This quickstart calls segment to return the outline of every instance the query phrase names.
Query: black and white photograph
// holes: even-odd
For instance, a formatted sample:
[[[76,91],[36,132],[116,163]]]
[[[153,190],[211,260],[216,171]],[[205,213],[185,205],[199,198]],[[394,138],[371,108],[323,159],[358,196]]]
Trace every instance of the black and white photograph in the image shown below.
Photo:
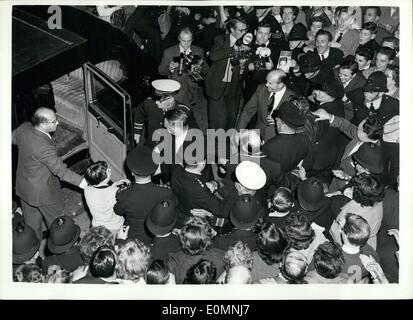
[[[261,299],[413,299],[411,244],[413,228],[411,188],[412,174],[412,2],[408,0],[386,1],[318,0],[310,1],[7,1],[0,3],[2,111],[2,186],[0,299],[63,299],[214,300]],[[218,310],[244,316],[249,312],[241,304],[239,308]],[[184,316],[208,316],[206,307]],[[171,304],[164,315],[177,314]]]

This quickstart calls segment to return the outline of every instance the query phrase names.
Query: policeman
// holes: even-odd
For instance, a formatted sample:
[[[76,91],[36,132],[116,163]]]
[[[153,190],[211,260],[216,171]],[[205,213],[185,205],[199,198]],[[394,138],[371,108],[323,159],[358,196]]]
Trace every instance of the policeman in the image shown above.
[[[170,188],[163,186],[154,184],[151,179],[158,167],[154,162],[152,158],[152,149],[146,146],[138,146],[129,153],[126,160],[126,164],[134,178],[134,183],[119,191],[117,195],[117,202],[114,207],[115,214],[125,216],[125,224],[130,226],[128,238],[136,238],[148,244],[151,239],[151,233],[148,232],[145,226],[145,219],[155,205],[162,201],[170,201],[174,204],[176,200]]]
[[[144,132],[144,124],[146,123],[145,145],[153,147],[157,144],[152,141],[152,134],[158,129],[163,128],[163,117],[165,112],[176,107],[176,102],[175,98],[181,87],[180,83],[177,81],[169,79],[160,79],[152,81],[152,86],[155,90],[153,96],[148,98],[136,108],[134,116],[134,137],[136,144],[139,144],[141,136]]]

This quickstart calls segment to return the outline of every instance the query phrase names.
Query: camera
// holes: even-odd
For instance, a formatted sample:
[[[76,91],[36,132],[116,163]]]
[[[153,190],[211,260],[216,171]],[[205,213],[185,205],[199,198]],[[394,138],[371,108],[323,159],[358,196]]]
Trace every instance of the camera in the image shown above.
[[[193,82],[196,82],[201,81],[205,78],[201,75],[201,68],[202,60],[200,56],[199,55],[195,55],[191,53],[187,54],[181,53],[179,57],[175,57],[174,56],[173,61],[179,63],[178,71],[178,75],[180,76],[184,74],[188,75]]]
[[[254,69],[257,71],[263,70],[267,70],[266,65],[266,63],[270,62],[270,60],[271,50],[267,47],[258,47],[256,50],[254,55],[252,61],[254,65]]]
[[[239,61],[243,59],[249,59],[251,55],[252,44],[254,43],[254,38],[253,34],[248,32],[249,33],[245,33],[242,37],[237,40],[232,48],[230,61],[232,66],[234,66],[239,65]]]

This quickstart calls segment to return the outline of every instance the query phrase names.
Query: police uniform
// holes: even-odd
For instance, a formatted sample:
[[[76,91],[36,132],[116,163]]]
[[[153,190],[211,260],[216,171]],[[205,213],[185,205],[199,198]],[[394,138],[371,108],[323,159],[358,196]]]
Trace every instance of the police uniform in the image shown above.
[[[156,91],[154,97],[149,97],[134,110],[134,134],[140,135],[142,140],[142,134],[145,138],[145,142],[144,144],[152,148],[156,146],[158,142],[152,140],[153,133],[159,129],[164,128],[164,115],[166,111],[162,110],[156,103],[156,96],[160,97],[171,95],[179,90],[181,86],[178,81],[167,79],[160,79],[152,82],[152,86]],[[175,106],[173,107],[178,107],[186,109],[190,115],[188,107],[176,101]],[[146,131],[143,130],[146,125]],[[180,101],[184,103],[187,101]]]
[[[399,115],[399,100],[384,94],[381,99],[379,106],[375,108],[364,103],[355,106],[353,122],[356,126],[364,119],[370,115],[376,114],[381,119],[383,124],[385,124],[396,115]],[[384,184],[389,185],[395,183],[399,174],[399,144],[388,142],[382,140],[383,156],[385,168],[384,177]],[[387,82],[386,77],[383,72],[378,71],[371,74],[363,88],[363,91],[382,92],[387,92],[388,90],[386,84]]]
[[[179,209],[177,226],[178,228],[182,226],[187,217],[191,216],[190,209],[204,209],[219,217],[224,218],[228,217],[230,207],[229,207],[228,202],[221,200],[216,196],[212,194],[206,185],[206,182],[209,181],[208,176],[204,175],[199,175],[188,172],[181,166],[176,166],[172,174],[171,186],[179,201],[178,208]]]
[[[157,185],[151,182],[143,184],[134,183],[120,190],[117,195],[117,202],[114,207],[115,213],[125,217],[125,224],[130,226],[128,238],[137,238],[145,243],[149,243],[151,238],[151,234],[147,229],[145,223],[145,219],[157,203],[164,200],[170,200],[175,204],[176,200],[170,188],[165,186]],[[137,175],[145,176],[149,176],[153,174],[158,166],[152,162],[152,149],[142,146],[134,149],[129,153],[126,162],[128,168]]]

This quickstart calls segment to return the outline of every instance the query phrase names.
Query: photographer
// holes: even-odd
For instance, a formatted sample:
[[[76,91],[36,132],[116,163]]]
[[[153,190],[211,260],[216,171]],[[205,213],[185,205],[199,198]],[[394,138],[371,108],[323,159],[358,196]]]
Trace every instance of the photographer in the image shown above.
[[[208,71],[209,67],[205,60],[203,48],[192,45],[193,35],[189,28],[185,28],[180,31],[178,38],[179,43],[169,48],[165,49],[161,63],[158,68],[158,72],[162,75],[175,80],[181,84],[181,89],[177,96],[177,100],[184,100],[179,97],[186,97],[195,116],[198,125],[201,129],[206,130],[208,125],[207,120],[207,102],[200,84]]]
[[[239,109],[243,85],[242,75],[245,69],[247,59],[240,54],[248,51],[248,46],[242,44],[243,36],[247,33],[248,27],[244,19],[240,18],[234,18],[227,22],[228,33],[217,36],[214,40],[214,44],[210,52],[211,67],[205,79],[205,87],[209,105],[209,128],[217,129],[220,128],[226,129],[235,127],[236,118]]]
[[[245,81],[244,100],[248,101],[255,91],[259,84],[264,84],[266,81],[266,77],[269,71],[273,69],[275,64],[278,60],[280,53],[280,49],[275,44],[271,37],[271,25],[268,23],[260,23],[256,32],[256,37],[254,46],[252,50],[252,54],[248,64],[248,70]]]

